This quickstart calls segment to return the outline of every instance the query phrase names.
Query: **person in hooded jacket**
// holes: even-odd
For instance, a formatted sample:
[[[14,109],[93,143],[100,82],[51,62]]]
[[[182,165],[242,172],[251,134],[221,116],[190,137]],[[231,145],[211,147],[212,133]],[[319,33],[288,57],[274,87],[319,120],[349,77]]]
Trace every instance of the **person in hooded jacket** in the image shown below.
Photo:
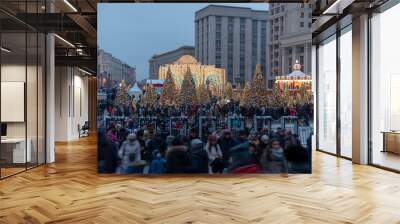
[[[220,146],[223,156],[223,161],[226,168],[229,166],[229,159],[230,155],[229,150],[235,146],[236,146],[236,142],[233,138],[230,130],[229,129],[225,129],[224,131],[223,129],[223,135],[218,140],[218,145]]]
[[[119,151],[118,150],[118,155],[121,160],[121,162],[118,168],[118,173],[125,173],[123,174],[130,173],[141,173],[143,168],[136,165],[138,163],[142,162],[141,157],[140,149],[140,144],[137,140],[137,138],[136,134],[130,134],[127,136],[127,140],[123,142]]]
[[[207,151],[204,150],[203,142],[199,139],[193,139],[190,144],[191,146],[191,167],[190,172],[193,173],[203,173],[207,174],[209,170],[208,163],[209,165],[209,160],[208,156]]]
[[[98,172],[101,173],[115,173],[118,165],[118,148],[116,144],[114,142],[107,140],[105,133],[104,135],[104,130],[99,130],[98,137],[99,140],[98,145]]]
[[[287,174],[288,172],[288,165],[284,151],[279,141],[275,139],[272,139],[268,148],[264,151],[262,156],[261,157],[260,162],[263,172],[268,173],[275,173]]]
[[[191,164],[191,160],[188,149],[183,143],[180,138],[176,137],[172,142],[171,145],[166,151],[166,173],[186,173],[190,172]]]

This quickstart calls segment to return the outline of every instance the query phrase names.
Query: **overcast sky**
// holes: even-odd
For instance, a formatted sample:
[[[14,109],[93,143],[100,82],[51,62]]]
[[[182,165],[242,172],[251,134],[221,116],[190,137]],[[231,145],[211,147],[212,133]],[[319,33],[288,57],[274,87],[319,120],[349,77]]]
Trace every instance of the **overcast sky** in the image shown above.
[[[98,46],[130,65],[136,67],[138,81],[148,77],[148,61],[153,55],[172,50],[184,45],[194,46],[194,20],[195,12],[209,5],[204,3],[118,3],[102,3],[98,5]],[[223,5],[247,7],[257,10],[267,10],[267,4],[263,3],[224,3],[219,5]]]

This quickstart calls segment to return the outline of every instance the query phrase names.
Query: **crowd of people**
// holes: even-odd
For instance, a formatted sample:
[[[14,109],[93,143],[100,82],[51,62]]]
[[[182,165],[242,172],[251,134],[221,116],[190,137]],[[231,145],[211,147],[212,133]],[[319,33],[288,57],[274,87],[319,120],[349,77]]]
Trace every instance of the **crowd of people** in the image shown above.
[[[275,133],[264,130],[260,132],[241,130],[237,138],[234,137],[229,129],[218,130],[208,135],[205,141],[201,140],[196,129],[191,129],[188,135],[167,136],[155,133],[153,129],[144,127],[133,132],[128,132],[120,125],[111,124],[106,130],[99,131],[99,173],[108,173],[131,174],[133,173],[150,174],[177,173],[181,174],[194,173],[200,174],[245,173],[311,173],[311,138],[307,147],[303,147],[296,135],[279,128]]]
[[[308,124],[313,115],[313,104],[309,103],[290,108],[282,106],[280,107],[268,107],[264,106],[256,107],[247,107],[241,106],[239,102],[232,100],[228,102],[221,103],[218,99],[214,98],[208,103],[206,103],[199,105],[192,105],[170,106],[166,107],[156,103],[150,107],[145,107],[141,105],[140,100],[135,103],[133,108],[131,105],[126,106],[120,105],[114,105],[114,97],[109,97],[108,102],[99,103],[98,108],[99,109],[98,113],[108,116],[139,116],[137,117],[152,116],[162,117],[181,116],[193,117],[198,116],[216,116],[219,118],[224,118],[235,115],[240,116],[251,117],[255,115],[260,116],[270,116],[274,119],[278,119],[283,116],[296,116],[303,120]]]
[[[116,94],[112,91],[104,102],[98,102],[98,115],[100,119],[98,129],[98,173],[114,173],[125,174],[138,173],[142,174],[185,173],[211,174],[234,173],[311,173],[311,135],[307,136],[307,144],[300,142],[299,137],[290,130],[260,126],[256,128],[248,128],[241,123],[236,127],[227,124],[230,117],[247,117],[251,121],[254,116],[268,116],[274,119],[278,119],[282,116],[295,116],[299,118],[304,126],[309,126],[312,115],[312,104],[306,104],[295,108],[241,107],[239,102],[229,101],[222,103],[216,99],[212,99],[209,103],[198,105],[186,105],[170,107],[161,107],[157,102],[151,107],[143,107],[140,103],[140,99],[136,104],[128,105],[114,105]],[[199,117],[214,117],[214,128],[205,121],[199,129]],[[171,117],[182,118],[172,124]],[[150,118],[147,122],[141,123],[140,118]],[[173,133],[171,130],[172,125],[177,129]]]

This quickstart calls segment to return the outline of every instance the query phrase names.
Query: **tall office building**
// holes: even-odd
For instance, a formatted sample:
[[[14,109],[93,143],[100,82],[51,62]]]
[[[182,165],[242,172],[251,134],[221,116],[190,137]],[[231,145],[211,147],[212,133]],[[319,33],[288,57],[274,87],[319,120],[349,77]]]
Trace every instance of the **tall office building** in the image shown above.
[[[194,54],[195,48],[191,46],[183,46],[176,49],[166,52],[158,54],[153,55],[151,59],[150,57],[149,64],[149,79],[158,79],[159,69],[159,67],[166,64],[170,64],[174,62],[181,57],[185,55],[189,55],[194,56]]]
[[[210,5],[196,12],[195,19],[195,54],[197,59],[203,64],[210,65],[214,65],[218,68],[225,68],[228,81],[235,84],[239,81],[242,86],[247,81],[251,80],[256,64],[260,64],[264,77],[267,71],[268,49],[267,40],[268,32],[267,27],[268,11],[251,10],[251,8]]]
[[[311,74],[311,41],[312,37],[311,33],[312,13],[311,4],[306,4],[300,3],[296,4],[282,3],[271,3],[269,8],[270,12],[268,28],[270,33],[268,44],[269,44],[269,55],[270,59],[268,69],[269,69],[268,74],[269,84],[271,87],[275,76],[288,74],[292,71],[292,67],[297,60],[302,66],[302,71],[307,74]]]

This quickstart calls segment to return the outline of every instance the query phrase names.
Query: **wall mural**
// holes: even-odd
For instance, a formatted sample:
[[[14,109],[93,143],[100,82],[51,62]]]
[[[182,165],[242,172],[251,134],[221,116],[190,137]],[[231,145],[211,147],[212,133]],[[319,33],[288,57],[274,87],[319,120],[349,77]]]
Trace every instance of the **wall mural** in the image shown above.
[[[212,5],[205,7],[201,4],[178,4],[174,6],[193,10],[193,6],[198,6],[191,17],[180,20],[184,25],[176,26],[177,20],[171,21],[170,11],[164,8],[167,4],[99,4],[98,39],[99,43],[98,72],[97,128],[98,132],[98,173],[135,174],[209,174],[215,175],[228,174],[266,174],[311,173],[311,141],[313,126],[313,107],[311,90],[303,86],[304,80],[297,80],[299,76],[279,76],[279,80],[265,80],[264,65],[257,64],[251,74],[240,74],[241,78],[246,76],[245,85],[236,85],[237,79],[228,81],[224,65],[218,66],[212,63],[202,63],[195,58],[195,47],[185,46],[185,49],[193,49],[192,53],[182,52],[182,47],[176,47],[176,34],[183,35],[187,34],[189,40],[196,40],[187,30],[195,30],[196,11],[212,9]],[[115,14],[120,14],[122,5],[134,28],[132,34],[135,38],[116,43],[113,36],[127,33],[125,25],[110,22]],[[247,15],[257,14],[255,21],[261,27],[260,32],[267,29],[268,12],[264,10],[250,11],[252,9],[242,7],[234,10],[245,10]],[[234,59],[232,68],[241,68],[240,60]],[[143,29],[143,20],[154,32],[150,33]],[[292,82],[300,84],[295,88],[286,88]],[[267,82],[276,81],[272,88],[267,88]],[[108,30],[118,29],[121,25],[120,34]],[[153,33],[168,27],[168,32]],[[300,74],[301,65],[297,65],[296,74]],[[171,49],[168,53],[159,49]],[[233,10],[232,5],[224,10]],[[146,16],[151,16],[151,20],[145,20]],[[256,61],[263,61],[262,56]],[[226,55],[229,51],[220,53]],[[228,47],[221,47],[222,51]],[[221,5],[218,10],[224,9]]]

